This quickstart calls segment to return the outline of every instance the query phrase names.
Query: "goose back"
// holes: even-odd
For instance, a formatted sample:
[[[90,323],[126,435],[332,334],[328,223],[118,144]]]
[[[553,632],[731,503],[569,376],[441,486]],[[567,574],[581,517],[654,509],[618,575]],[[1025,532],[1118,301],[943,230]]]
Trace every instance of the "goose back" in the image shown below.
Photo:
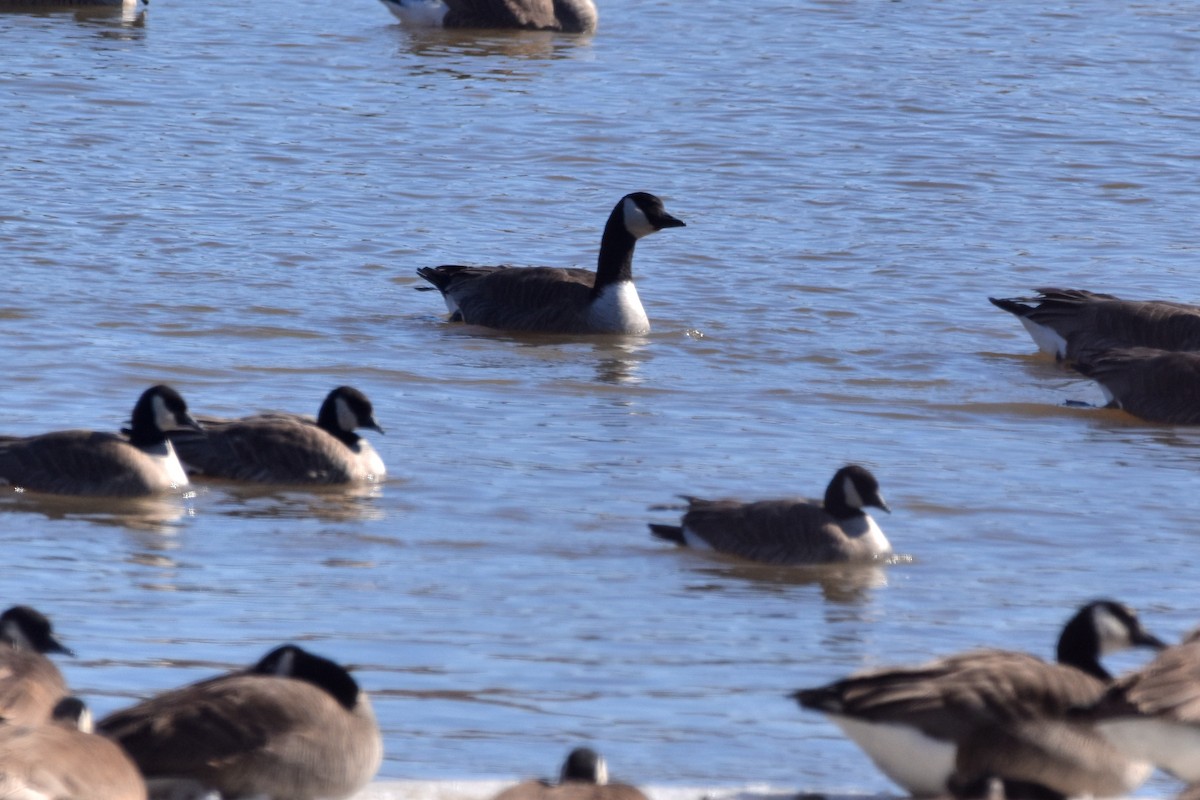
[[[573,268],[442,265],[438,267],[418,269],[418,273],[442,291],[452,320],[503,330],[522,331],[551,331],[570,334],[590,333],[589,311],[596,274],[588,270]]]
[[[1017,316],[1043,351],[1062,359],[1076,359],[1081,352],[1092,352],[1123,347],[1145,347],[1168,350],[1200,350],[1200,307],[1167,301],[1129,301],[1110,295],[1074,289],[1039,288],[1035,297],[1002,299],[988,298],[994,305]]]

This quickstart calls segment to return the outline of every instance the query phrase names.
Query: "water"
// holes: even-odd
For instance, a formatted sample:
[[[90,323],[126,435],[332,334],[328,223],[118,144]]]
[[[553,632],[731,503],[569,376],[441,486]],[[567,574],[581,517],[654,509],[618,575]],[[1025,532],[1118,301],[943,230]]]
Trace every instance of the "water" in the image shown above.
[[[146,385],[171,382],[199,413],[232,414],[275,408],[313,413],[330,387],[349,382],[372,397],[387,436],[370,435],[393,473],[384,486],[352,494],[197,489],[196,495],[129,507],[10,498],[0,505],[7,599],[46,610],[78,657],[61,661],[70,683],[102,713],[151,692],[246,663],[288,638],[351,664],[374,697],[388,747],[381,778],[440,782],[548,774],[571,745],[588,741],[607,754],[615,776],[657,785],[736,786],[759,782],[806,791],[871,793],[895,791],[829,723],[797,709],[785,693],[859,669],[990,643],[1050,655],[1059,626],[1082,601],[1105,594],[1138,606],[1151,630],[1173,638],[1194,624],[1200,434],[1060,403],[1101,398],[1097,389],[1041,357],[1017,322],[985,301],[1050,284],[1195,301],[1200,24],[1190,3],[707,2],[604,0],[595,37],[406,30],[373,0],[340,5],[156,1],[145,15],[0,14],[0,238],[7,277],[0,305],[4,433],[119,426]],[[641,242],[634,267],[655,332],[636,339],[517,338],[444,324],[437,295],[417,292],[416,268],[445,262],[593,265],[602,224],[618,197],[652,190],[688,225]],[[817,493],[844,462],[870,466],[895,512],[881,521],[908,564],[822,574],[749,568],[666,547],[644,528],[677,493],[752,497]]]

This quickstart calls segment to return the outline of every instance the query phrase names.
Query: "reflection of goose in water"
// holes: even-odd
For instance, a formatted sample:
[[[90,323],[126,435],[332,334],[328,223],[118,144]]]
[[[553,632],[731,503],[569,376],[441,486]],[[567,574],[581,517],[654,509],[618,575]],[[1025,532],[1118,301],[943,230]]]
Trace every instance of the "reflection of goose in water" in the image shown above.
[[[596,30],[598,17],[593,0],[444,0],[380,0],[400,20],[407,25],[418,27],[471,28],[491,28],[559,31],[569,33],[590,33]]]

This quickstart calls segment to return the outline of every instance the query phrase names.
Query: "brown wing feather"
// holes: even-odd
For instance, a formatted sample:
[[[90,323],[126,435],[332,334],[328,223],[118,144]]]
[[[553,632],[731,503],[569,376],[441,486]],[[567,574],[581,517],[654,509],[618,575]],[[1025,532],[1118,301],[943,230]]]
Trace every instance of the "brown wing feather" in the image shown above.
[[[1163,650],[1154,660],[1141,669],[1118,680],[1094,710],[1098,716],[1142,715],[1160,717],[1183,723],[1200,724],[1200,641],[1193,641]]]
[[[435,268],[419,270],[420,274],[436,286],[455,303],[464,322],[504,330],[579,333],[588,331],[587,316],[596,275],[589,270],[542,267],[470,267],[448,265]]]
[[[141,777],[133,763],[116,745],[102,737],[51,724],[34,727],[8,725],[0,726],[0,797],[36,797],[51,800],[146,800],[146,790]]]
[[[147,455],[116,434],[78,430],[56,432],[30,437],[6,437],[0,440],[0,479],[31,491],[51,493],[120,496],[135,496],[149,494],[162,488],[154,478],[157,468]]]
[[[205,430],[172,432],[171,438],[179,456],[188,469],[210,477],[264,483],[295,484],[339,484],[355,481],[355,455],[349,447],[318,426],[309,418],[281,413],[270,413],[235,420],[199,419]]]
[[[1117,347],[1148,347],[1167,350],[1200,350],[1200,306],[1164,301],[1128,301],[1110,295],[1070,289],[1039,288],[1037,297],[1020,301],[1038,304],[1023,311],[1022,315],[1034,322],[1051,328],[1068,341],[1067,357],[1074,360],[1082,353]]]
[[[1123,348],[1085,356],[1075,366],[1079,372],[1103,385],[1112,398],[1113,404],[1132,414],[1148,421],[1171,424],[1200,424],[1200,353],[1174,352],[1144,348]]]
[[[556,29],[558,25],[551,0],[447,0],[448,11],[444,21],[445,27],[474,27]]]
[[[770,500],[747,503],[735,500],[710,500],[688,497],[688,509],[681,520],[684,527],[704,540],[717,551],[753,560],[772,563],[813,563],[849,560],[856,556],[839,521],[823,509],[821,503],[802,499]]]

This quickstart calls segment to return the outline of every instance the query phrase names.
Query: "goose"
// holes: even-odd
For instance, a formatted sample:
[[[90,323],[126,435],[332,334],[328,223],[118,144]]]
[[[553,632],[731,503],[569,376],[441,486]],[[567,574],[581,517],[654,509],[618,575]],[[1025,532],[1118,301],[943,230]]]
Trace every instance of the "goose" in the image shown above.
[[[416,27],[483,28],[546,30],[574,33],[593,33],[596,29],[599,18],[593,0],[444,0],[381,0],[386,8],[403,23]]]
[[[1188,640],[1164,650],[1149,664],[1119,679],[1093,705],[1079,710],[1078,717],[1090,722],[1128,757],[1152,762],[1186,782],[1200,785],[1200,636],[1194,633]]]
[[[876,478],[864,466],[848,465],[838,470],[827,487],[823,503],[800,498],[744,502],[730,499],[710,500],[684,496],[688,504],[680,525],[649,524],[652,535],[679,545],[708,549],[763,563],[796,565],[876,560],[890,556],[893,548],[879,527],[863,508],[871,505],[890,513],[890,508],[881,496]]]
[[[156,385],[143,392],[133,409],[131,426],[120,434],[77,430],[61,431],[26,437],[0,436],[0,482],[28,491],[57,494],[90,496],[141,497],[185,486],[189,483],[167,435],[169,431],[198,428],[182,397],[169,386]]]
[[[651,328],[633,282],[632,267],[634,249],[638,239],[665,228],[682,227],[686,224],[666,212],[660,199],[649,193],[636,192],[623,197],[613,209],[604,228],[596,272],[573,268],[442,265],[418,270],[418,274],[441,292],[453,320],[502,330],[575,334],[646,334]]]
[[[45,800],[147,800],[146,787],[137,768],[126,754],[113,742],[93,733],[90,711],[80,698],[64,697],[54,708],[51,723],[36,726],[20,725],[0,725],[0,797]]]
[[[572,749],[565,760],[557,783],[545,780],[530,780],[505,789],[495,796],[494,800],[647,800],[646,795],[634,786],[621,783],[609,783],[605,760],[596,751],[586,747]]]
[[[1148,347],[1167,350],[1200,350],[1200,307],[1165,301],[1126,301],[1111,295],[1073,289],[1039,288],[1036,297],[998,299],[988,297],[992,304],[1017,316],[1041,351],[1058,359],[1075,359],[1081,351],[1097,351],[1121,347]]]
[[[1024,653],[994,649],[973,650],[916,666],[867,670],[822,687],[798,690],[792,696],[804,708],[823,713],[864,750],[882,772],[914,795],[968,794],[994,777],[1016,784],[1035,785],[1060,794],[1107,796],[1129,792],[1149,776],[1150,765],[1126,761],[1109,743],[1085,725],[1066,722],[1068,709],[1097,700],[1104,692],[1112,678],[1099,661],[1101,655],[1136,646],[1161,648],[1163,643],[1144,629],[1134,610],[1110,600],[1096,600],[1082,607],[1066,624],[1058,641],[1056,665]]]
[[[376,774],[382,758],[381,736],[368,698],[344,667],[290,643],[273,649],[254,666],[163,693],[101,719],[96,729],[122,746],[138,766],[150,786],[152,795],[181,785],[236,798],[260,797],[272,800],[337,800],[354,794]]]
[[[1137,347],[1114,349],[1096,353],[1082,353],[1073,364],[1074,369],[1099,384],[1110,407],[1118,408],[1149,422],[1169,424],[1200,424],[1200,353],[1168,351]]]
[[[235,419],[224,419],[198,416],[204,430],[173,433],[171,439],[186,470],[207,477],[258,483],[285,484],[344,484],[359,481],[378,481],[386,477],[386,469],[379,455],[369,442],[354,431],[361,428],[384,433],[374,418],[372,404],[362,392],[349,386],[340,386],[328,393],[315,420],[303,415],[272,412]]]
[[[36,725],[48,720],[56,703],[67,694],[67,686],[61,673],[45,653],[74,654],[54,637],[51,622],[43,614],[28,606],[18,605],[9,608],[0,615],[0,722],[16,725]]]

